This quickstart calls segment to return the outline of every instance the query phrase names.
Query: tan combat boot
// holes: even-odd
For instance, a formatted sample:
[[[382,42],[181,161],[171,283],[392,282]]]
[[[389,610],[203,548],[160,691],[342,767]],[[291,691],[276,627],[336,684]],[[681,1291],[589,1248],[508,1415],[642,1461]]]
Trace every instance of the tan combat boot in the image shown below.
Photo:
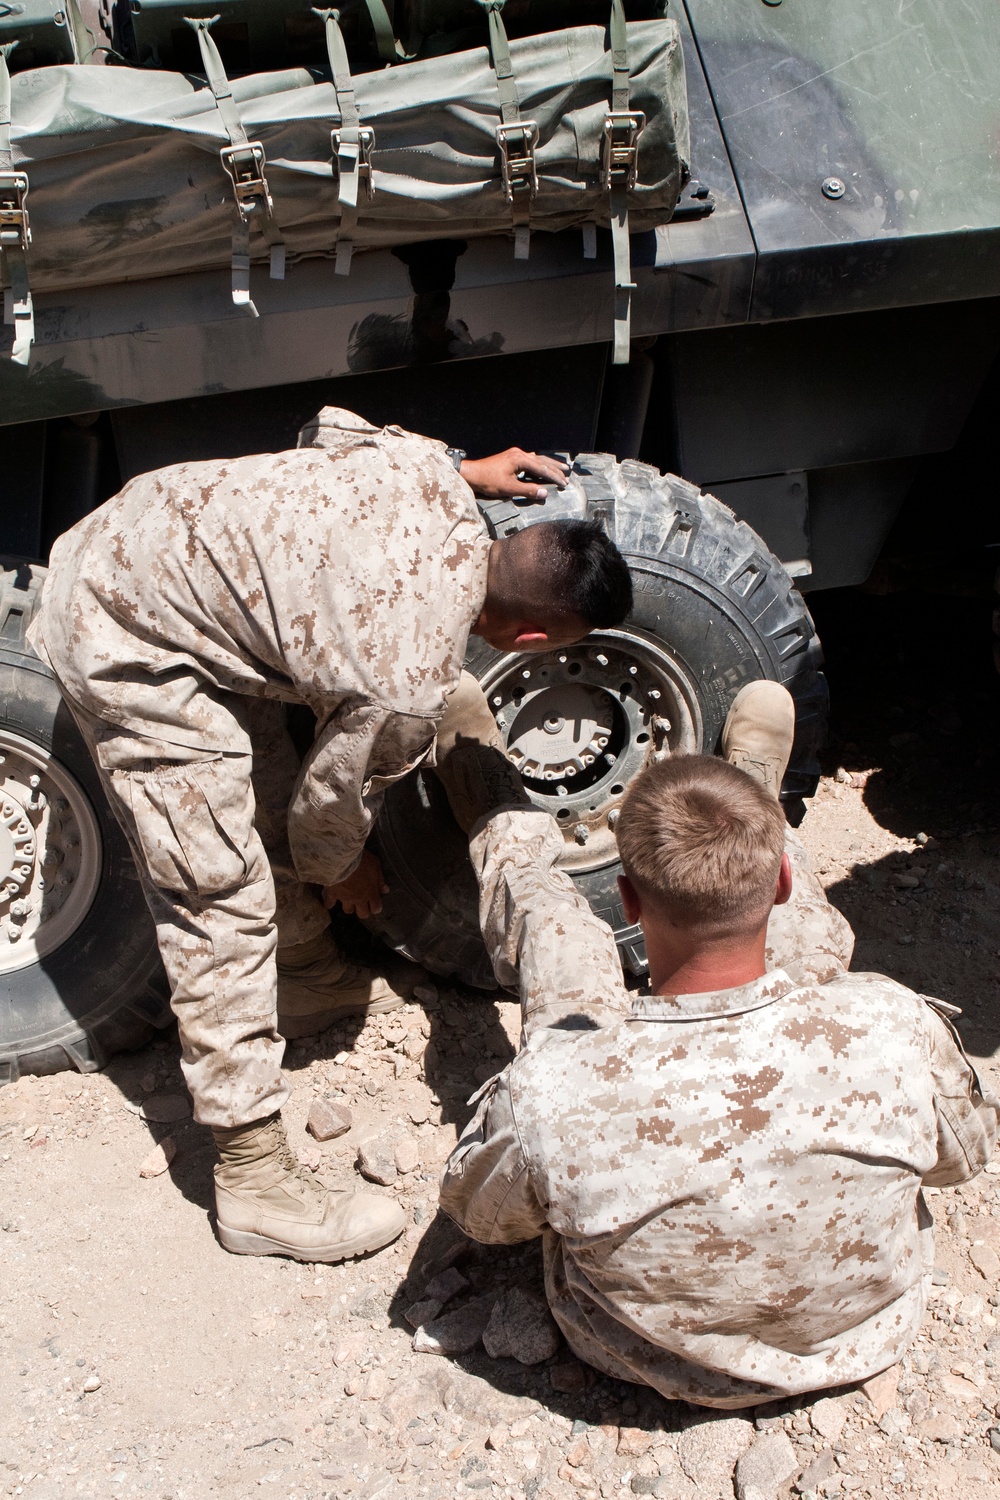
[[[340,954],[328,929],[313,939],[294,946],[279,947],[277,951],[277,991],[278,1031],[288,1040],[317,1035],[348,1015],[381,1013],[405,1004],[405,998],[386,980],[367,967],[348,963]]]
[[[215,1191],[218,1233],[222,1245],[232,1253],[261,1255],[280,1254],[304,1261],[336,1262],[379,1249],[396,1239],[405,1227],[405,1215],[397,1202],[378,1195],[326,1190],[300,1164],[289,1147],[280,1114],[234,1129],[212,1128],[221,1161],[215,1169]]]
[[[471,674],[463,671],[458,687],[450,697],[437,733],[436,772],[445,790],[456,821],[467,835],[480,819],[502,806],[532,806],[517,769],[507,757],[502,738],[481,687]]]
[[[755,779],[777,799],[791,752],[795,727],[795,702],[786,688],[772,681],[757,680],[744,686],[737,694],[730,708],[722,733],[721,744],[723,757]]]

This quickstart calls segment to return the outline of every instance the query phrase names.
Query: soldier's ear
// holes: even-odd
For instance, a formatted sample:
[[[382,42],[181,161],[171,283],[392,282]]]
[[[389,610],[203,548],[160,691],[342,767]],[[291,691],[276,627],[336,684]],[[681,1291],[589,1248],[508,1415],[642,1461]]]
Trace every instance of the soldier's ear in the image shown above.
[[[793,886],[792,870],[789,857],[787,853],[783,853],[774,900],[774,905],[782,905],[787,903],[791,897]]]
[[[621,897],[624,914],[627,922],[632,926],[641,920],[642,913],[641,900],[631,881],[627,875],[622,874],[618,876],[618,885]]]

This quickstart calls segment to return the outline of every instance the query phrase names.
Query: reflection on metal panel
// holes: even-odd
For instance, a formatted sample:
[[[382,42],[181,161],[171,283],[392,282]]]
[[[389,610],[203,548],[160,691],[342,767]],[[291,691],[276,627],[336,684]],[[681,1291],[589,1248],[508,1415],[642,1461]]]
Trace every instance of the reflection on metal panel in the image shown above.
[[[1000,290],[1000,159],[997,152],[997,79],[1000,75],[1000,11],[993,0],[966,0],[950,6],[927,0],[889,7],[851,0],[832,6],[819,0],[773,5],[744,0],[685,0],[761,259],[752,317],[768,318],[995,294]]]

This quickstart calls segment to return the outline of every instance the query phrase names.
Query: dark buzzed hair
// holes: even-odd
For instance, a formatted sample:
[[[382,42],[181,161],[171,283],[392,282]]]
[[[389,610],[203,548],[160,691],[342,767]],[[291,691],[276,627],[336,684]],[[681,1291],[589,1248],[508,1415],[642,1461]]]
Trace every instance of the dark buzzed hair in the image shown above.
[[[581,520],[538,523],[530,529],[535,543],[541,543],[539,561],[552,580],[553,596],[564,613],[583,619],[592,629],[610,628],[621,624],[632,610],[633,594],[630,574],[624,558],[598,522]]]
[[[784,846],[785,818],[777,800],[743,771],[723,760],[708,756],[686,754],[649,766],[632,783],[622,805],[616,836],[624,870],[639,894],[681,926],[742,929],[763,921],[773,901]]]

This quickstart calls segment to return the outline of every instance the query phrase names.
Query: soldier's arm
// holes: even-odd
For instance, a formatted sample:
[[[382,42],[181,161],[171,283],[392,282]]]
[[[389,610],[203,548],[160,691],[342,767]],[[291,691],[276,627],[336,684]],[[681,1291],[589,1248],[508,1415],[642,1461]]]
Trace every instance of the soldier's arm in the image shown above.
[[[323,723],[296,782],[288,817],[289,841],[297,873],[302,881],[334,886],[355,870],[378,812],[385,788],[419,763],[432,746],[436,721],[426,716],[392,713],[375,704],[358,707],[347,705]]]
[[[1000,1100],[983,1090],[980,1080],[965,1053],[954,1027],[928,1002],[925,1013],[930,1047],[930,1059],[935,1092],[934,1099],[938,1130],[938,1158],[934,1168],[923,1179],[928,1186],[946,1186],[967,1180],[982,1170],[993,1154],[1000,1118]]]
[[[537,1237],[546,1226],[546,1214],[533,1185],[527,1160],[519,1135],[510,1096],[509,1069],[486,1084],[476,1112],[444,1167],[440,1196],[440,1207],[472,1238],[483,1243],[514,1243]]]

